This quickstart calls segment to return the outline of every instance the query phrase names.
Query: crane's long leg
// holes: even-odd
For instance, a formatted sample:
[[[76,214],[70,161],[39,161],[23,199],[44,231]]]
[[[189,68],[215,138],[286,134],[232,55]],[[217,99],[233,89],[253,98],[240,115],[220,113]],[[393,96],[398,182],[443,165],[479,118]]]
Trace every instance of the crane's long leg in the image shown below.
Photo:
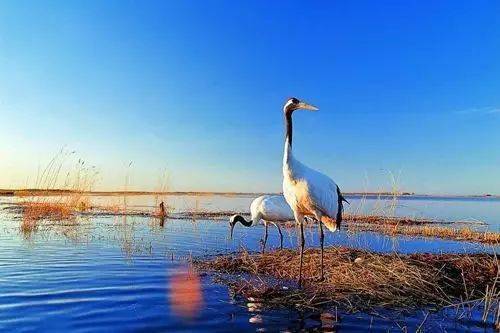
[[[265,224],[265,232],[263,244],[262,251],[263,254],[265,251],[265,249],[268,237],[268,224],[267,222],[263,223]]]
[[[321,263],[320,276],[320,280],[323,281],[324,279],[324,261],[323,263],[324,257],[324,237],[323,224],[320,219],[319,222],[320,237],[321,255]]]
[[[280,236],[280,249],[283,249],[283,235],[280,227],[279,224],[278,224],[274,222],[269,222],[271,223],[277,228]]]
[[[323,216],[319,211],[315,211],[314,214],[316,221],[317,219],[320,235],[320,245],[321,249],[320,266],[320,281],[324,281],[324,235],[322,218]]]
[[[298,282],[299,288],[302,287],[302,275],[303,259],[305,242],[304,231],[304,218],[301,214],[295,213],[295,219],[298,224],[299,224],[300,228],[300,259],[299,274],[299,278]]]
[[[300,253],[300,259],[299,278],[299,283],[298,281],[299,287],[302,287],[302,275],[303,259],[305,243],[304,231],[304,227],[302,221],[300,224],[300,240],[301,244]]]

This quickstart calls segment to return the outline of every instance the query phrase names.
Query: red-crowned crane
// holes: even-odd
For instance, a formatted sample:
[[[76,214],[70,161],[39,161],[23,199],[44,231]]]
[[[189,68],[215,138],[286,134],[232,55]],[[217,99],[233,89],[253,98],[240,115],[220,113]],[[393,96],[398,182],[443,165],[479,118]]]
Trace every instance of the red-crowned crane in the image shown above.
[[[283,108],[286,126],[286,130],[283,161],[283,193],[286,200],[293,212],[296,223],[300,226],[300,251],[299,288],[302,284],[302,276],[303,256],[305,243],[304,234],[304,216],[310,216],[316,219],[319,224],[321,251],[321,279],[324,280],[323,253],[324,242],[323,223],[332,232],[340,228],[340,224],[342,220],[343,203],[344,199],[339,188],[335,182],[327,176],[303,164],[294,157],[292,153],[292,115],[295,110],[303,109],[306,110],[315,111],[319,109],[296,98],[290,98],[285,104]]]

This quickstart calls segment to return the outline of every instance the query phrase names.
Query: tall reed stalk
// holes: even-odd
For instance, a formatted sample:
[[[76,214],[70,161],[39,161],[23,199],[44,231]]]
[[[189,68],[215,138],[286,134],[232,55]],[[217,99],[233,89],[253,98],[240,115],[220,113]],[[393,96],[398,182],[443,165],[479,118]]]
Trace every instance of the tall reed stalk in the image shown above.
[[[58,190],[57,195],[33,195],[30,190],[26,190],[21,200],[22,214],[21,232],[25,234],[29,234],[37,228],[37,222],[44,219],[57,220],[69,219],[73,218],[76,212],[89,210],[91,207],[90,199],[88,194],[92,189],[96,182],[99,174],[95,167],[87,165],[83,159],[76,159],[74,151],[68,151],[63,148],[51,159],[45,167],[41,168],[39,167],[35,183],[31,189],[41,191],[48,191]]]

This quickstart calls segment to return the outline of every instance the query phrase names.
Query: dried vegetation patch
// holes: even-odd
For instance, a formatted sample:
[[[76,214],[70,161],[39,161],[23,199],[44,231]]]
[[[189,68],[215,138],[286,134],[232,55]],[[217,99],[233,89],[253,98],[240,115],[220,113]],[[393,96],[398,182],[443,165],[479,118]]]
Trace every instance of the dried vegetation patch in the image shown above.
[[[315,308],[327,305],[339,305],[352,311],[372,309],[379,307],[406,308],[415,308],[426,306],[438,308],[455,305],[464,301],[483,300],[488,286],[490,302],[498,307],[499,291],[497,284],[499,268],[496,256],[487,254],[414,254],[410,255],[382,254],[340,247],[325,248],[325,281],[319,281],[320,251],[311,248],[305,252],[304,269],[305,287],[301,289],[291,288],[283,288],[283,281],[294,281],[297,277],[299,262],[298,252],[291,250],[280,250],[260,255],[253,255],[246,252],[236,255],[220,256],[210,260],[194,262],[198,269],[234,274],[247,273],[255,277],[273,277],[278,283],[263,282],[267,279],[235,279],[229,283],[237,293],[247,297],[257,298],[270,305],[286,306],[304,308]]]

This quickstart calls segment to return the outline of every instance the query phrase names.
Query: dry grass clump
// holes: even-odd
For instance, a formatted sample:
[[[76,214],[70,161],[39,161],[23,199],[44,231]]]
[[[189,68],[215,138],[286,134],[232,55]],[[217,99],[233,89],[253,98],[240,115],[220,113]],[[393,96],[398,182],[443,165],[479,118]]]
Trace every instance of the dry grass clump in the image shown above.
[[[64,203],[54,202],[55,203],[47,202],[27,202],[22,204],[23,210],[23,220],[28,220],[35,221],[43,219],[59,220],[72,218],[74,211],[71,206]]]
[[[425,306],[444,307],[469,299],[482,298],[486,287],[494,288],[499,275],[499,267],[495,256],[486,254],[461,255],[457,254],[416,254],[410,255],[382,254],[340,247],[325,248],[325,280],[319,283],[320,250],[310,249],[305,252],[303,273],[305,285],[303,289],[283,289],[282,284],[235,282],[230,283],[235,291],[247,297],[259,298],[266,304],[304,308],[314,308],[330,305],[340,305],[351,311],[372,309],[377,307],[414,308]],[[297,251],[287,250],[279,250],[261,255],[251,255],[245,251],[239,255],[229,255],[217,257],[212,260],[195,262],[198,268],[226,273],[249,273],[255,276],[265,276],[275,278],[281,281],[286,280],[294,281],[297,277],[299,266],[299,256]],[[493,302],[498,305],[500,293],[496,292]]]
[[[347,223],[364,223],[371,224],[394,225],[422,225],[426,224],[435,223],[434,221],[427,219],[420,219],[408,217],[388,216],[373,215],[369,214],[368,215],[358,214],[345,214],[343,217],[343,221]]]
[[[22,221],[20,229],[23,234],[28,234],[32,232],[36,229],[37,222],[43,220],[64,220],[73,218],[77,212],[82,212],[91,209],[91,204],[87,192],[91,191],[92,187],[96,180],[98,174],[94,166],[87,166],[83,160],[78,159],[72,167],[67,168],[67,164],[74,155],[74,152],[68,152],[62,149],[48,164],[45,168],[38,172],[34,188],[42,191],[49,191],[57,188],[60,194],[56,196],[30,195],[28,191],[20,204],[22,217]]]
[[[482,231],[476,231],[468,227],[462,228],[455,228],[438,226],[420,225],[392,225],[390,224],[386,225],[375,223],[377,224],[348,224],[347,226],[349,231],[370,231],[390,235],[403,235],[414,236],[433,237],[463,241],[477,242],[485,244],[500,244],[500,233],[496,232]]]
[[[475,231],[467,227],[459,229],[442,227],[434,227],[426,226],[421,228],[409,227],[404,228],[403,232],[408,235],[419,235],[444,238],[449,238],[459,240],[471,241],[484,243],[491,244],[496,244],[500,243],[500,233],[490,232],[483,232]]]

